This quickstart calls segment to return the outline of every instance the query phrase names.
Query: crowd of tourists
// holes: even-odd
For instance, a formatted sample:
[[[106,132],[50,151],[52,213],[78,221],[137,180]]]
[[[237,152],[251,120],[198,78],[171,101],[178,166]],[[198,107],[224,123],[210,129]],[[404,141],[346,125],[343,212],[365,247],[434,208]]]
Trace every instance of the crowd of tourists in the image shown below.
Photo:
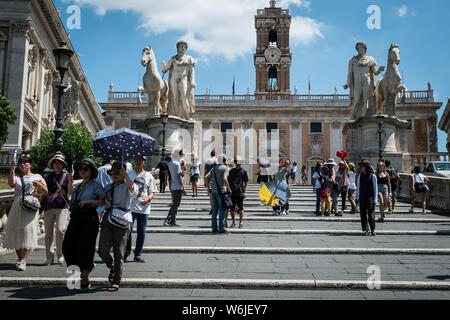
[[[47,165],[52,172],[44,177],[32,172],[32,159],[27,155],[20,157],[17,164],[20,174],[16,175],[16,161],[12,162],[8,182],[16,196],[9,213],[4,242],[4,247],[16,250],[17,257],[16,270],[25,272],[29,253],[38,247],[38,226],[39,212],[43,212],[45,229],[45,265],[56,263],[79,267],[81,274],[81,289],[90,288],[89,275],[95,266],[94,261],[98,236],[98,254],[108,268],[109,291],[118,291],[122,277],[124,262],[127,262],[132,252],[132,231],[136,222],[136,236],[133,262],[145,263],[142,254],[151,203],[157,192],[164,193],[168,185],[171,195],[171,204],[163,225],[167,227],[179,227],[176,218],[182,197],[187,195],[184,176],[189,174],[193,198],[198,197],[198,185],[201,175],[210,200],[211,232],[229,234],[228,221],[231,216],[231,228],[244,226],[244,207],[249,179],[247,172],[242,166],[243,162],[238,156],[231,160],[224,155],[217,155],[213,150],[210,158],[202,165],[196,157],[192,157],[189,173],[181,149],[165,157],[157,165],[160,183],[158,190],[152,173],[145,170],[148,157],[142,156],[133,160],[134,167],[129,163],[106,159],[98,170],[93,160],[87,158],[75,165],[74,172],[69,172],[65,157],[60,153],[52,156]],[[346,211],[350,214],[360,213],[362,230],[365,235],[375,235],[375,206],[379,204],[380,216],[377,222],[385,222],[385,215],[394,213],[397,195],[400,185],[400,176],[387,160],[378,162],[375,169],[368,160],[361,160],[357,166],[344,160],[337,163],[332,158],[323,163],[317,163],[312,176],[313,190],[316,196],[315,215],[320,216],[342,216]],[[259,159],[258,182],[262,185],[269,182],[296,184],[297,163],[291,164],[290,159],[280,159],[276,172],[271,172]],[[428,180],[417,166],[411,180],[413,193],[410,212],[413,212],[415,197],[421,197],[422,213],[426,213],[425,195]],[[273,208],[273,215],[289,215],[289,200]],[[302,166],[300,173],[302,184],[307,184],[306,166]],[[76,172],[81,181],[75,187],[73,176]],[[347,211],[347,200],[351,205]]]

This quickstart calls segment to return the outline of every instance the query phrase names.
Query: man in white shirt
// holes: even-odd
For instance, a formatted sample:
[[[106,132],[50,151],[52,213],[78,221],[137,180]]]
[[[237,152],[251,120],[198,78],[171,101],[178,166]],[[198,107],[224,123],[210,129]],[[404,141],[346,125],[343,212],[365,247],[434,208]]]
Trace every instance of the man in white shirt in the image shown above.
[[[151,201],[154,197],[157,189],[156,188],[154,178],[152,174],[144,170],[145,164],[146,166],[147,157],[143,156],[134,160],[135,169],[131,171],[129,175],[131,180],[139,187],[139,189],[137,197],[131,201],[131,209],[133,217],[133,222],[130,226],[131,231],[130,232],[125,255],[125,261],[131,253],[132,239],[132,231],[135,220],[137,220],[137,231],[136,244],[134,254],[134,261],[137,262],[145,263],[145,260],[141,257],[142,249],[144,244],[148,219],[151,209]]]

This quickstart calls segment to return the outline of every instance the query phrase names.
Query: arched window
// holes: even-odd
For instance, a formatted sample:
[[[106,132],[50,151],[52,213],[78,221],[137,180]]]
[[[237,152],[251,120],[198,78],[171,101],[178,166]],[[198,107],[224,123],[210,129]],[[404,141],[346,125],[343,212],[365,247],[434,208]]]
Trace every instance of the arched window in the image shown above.
[[[277,34],[276,30],[272,30],[274,29],[270,30],[269,35],[269,46],[273,46],[276,47],[277,45]]]
[[[268,90],[272,92],[272,91],[276,91],[278,90],[277,75],[277,68],[275,67],[270,67],[268,73]]]

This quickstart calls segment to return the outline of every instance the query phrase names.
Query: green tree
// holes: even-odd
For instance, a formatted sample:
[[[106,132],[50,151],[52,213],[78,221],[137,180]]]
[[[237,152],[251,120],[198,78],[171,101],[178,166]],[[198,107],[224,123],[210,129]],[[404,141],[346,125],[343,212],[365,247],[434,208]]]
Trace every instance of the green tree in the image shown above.
[[[0,147],[5,143],[8,138],[8,124],[9,124],[13,125],[17,119],[17,117],[15,113],[15,108],[14,108],[10,106],[10,102],[7,98],[2,95],[2,91],[0,89]]]
[[[79,124],[73,123],[69,123],[65,128],[65,130],[62,136],[63,143],[63,147],[62,151],[70,169],[73,163],[78,162],[87,157],[93,159],[97,166],[101,166],[102,159],[93,156],[93,137],[91,136],[86,128]],[[53,147],[54,139],[54,133],[49,130],[43,130],[40,138],[34,146],[30,148],[27,152],[33,160],[36,171],[42,173],[47,166],[48,161],[55,151]]]

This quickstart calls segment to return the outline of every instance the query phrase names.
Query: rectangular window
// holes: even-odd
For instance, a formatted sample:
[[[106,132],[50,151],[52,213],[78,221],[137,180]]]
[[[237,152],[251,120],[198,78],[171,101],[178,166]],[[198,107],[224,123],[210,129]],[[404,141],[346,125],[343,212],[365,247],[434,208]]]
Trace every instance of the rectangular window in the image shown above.
[[[233,128],[233,126],[231,122],[222,122],[221,125],[221,131],[224,135],[227,131],[228,130],[232,130]]]
[[[408,129],[409,131],[413,131],[413,120],[411,119],[407,119],[407,120],[409,124]]]
[[[233,123],[229,122],[222,122],[221,125],[222,140],[223,153],[226,154],[232,153],[235,151],[233,150],[229,150],[227,149],[232,148],[233,144],[232,142],[231,145],[227,146],[227,131],[232,130],[233,130]]]
[[[273,131],[278,129],[278,124],[276,123],[267,123],[266,125],[266,129],[268,134],[272,132]]]
[[[266,123],[267,137],[267,156],[270,157],[272,156],[272,140],[276,138],[275,136],[272,136],[272,133],[277,130],[278,130],[278,123]]]
[[[138,128],[138,124],[142,121],[140,120],[133,119],[132,121],[131,119],[130,128],[131,129],[133,130]]]
[[[320,122],[311,122],[310,125],[310,133],[322,133],[322,123]]]

